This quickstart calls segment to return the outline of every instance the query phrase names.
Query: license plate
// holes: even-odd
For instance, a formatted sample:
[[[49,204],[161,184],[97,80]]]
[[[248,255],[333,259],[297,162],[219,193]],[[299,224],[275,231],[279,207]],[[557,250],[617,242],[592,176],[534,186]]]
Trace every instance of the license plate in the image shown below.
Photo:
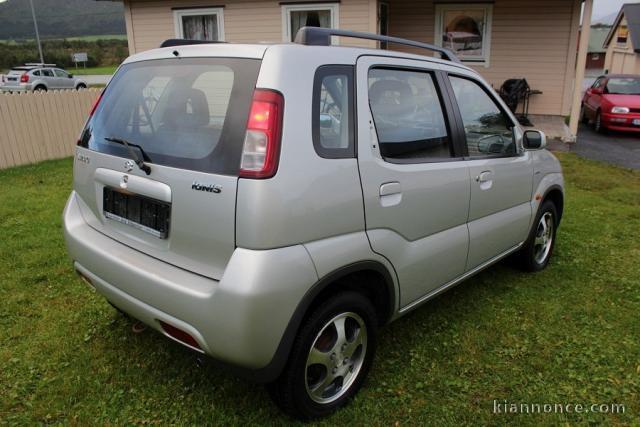
[[[122,223],[153,235],[163,240],[168,237],[170,220],[171,204],[143,196],[122,192],[106,186],[103,191],[103,213],[106,218]]]
[[[640,119],[633,119],[633,123],[632,121],[633,125],[635,125],[640,126]]]

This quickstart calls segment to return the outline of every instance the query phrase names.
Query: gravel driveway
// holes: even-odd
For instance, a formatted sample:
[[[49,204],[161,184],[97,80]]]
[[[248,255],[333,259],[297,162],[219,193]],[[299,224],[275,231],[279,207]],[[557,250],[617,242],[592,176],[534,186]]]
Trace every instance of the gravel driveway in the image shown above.
[[[571,146],[571,151],[576,153],[580,156],[594,160],[598,160],[629,168],[640,169],[640,134],[630,134],[614,132],[610,132],[605,135],[598,134],[589,126],[581,125],[578,134],[577,142]]]

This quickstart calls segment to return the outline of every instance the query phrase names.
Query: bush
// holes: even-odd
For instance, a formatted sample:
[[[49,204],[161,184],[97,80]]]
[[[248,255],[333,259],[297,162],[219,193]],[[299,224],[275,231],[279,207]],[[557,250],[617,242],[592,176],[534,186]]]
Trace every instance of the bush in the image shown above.
[[[86,52],[88,56],[87,67],[118,65],[128,56],[128,46],[126,40],[105,40],[89,41],[61,39],[59,40],[46,40],[42,42],[43,53],[45,62],[54,63],[62,67],[73,67],[72,53]],[[29,62],[39,62],[39,56],[37,46],[34,41],[25,41],[27,42],[0,43],[0,69],[8,69]]]

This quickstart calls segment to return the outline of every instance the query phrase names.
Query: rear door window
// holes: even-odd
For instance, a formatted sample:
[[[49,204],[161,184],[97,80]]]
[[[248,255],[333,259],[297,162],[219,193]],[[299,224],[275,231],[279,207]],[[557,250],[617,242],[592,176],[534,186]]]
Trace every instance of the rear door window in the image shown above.
[[[368,83],[369,89],[369,102],[375,124],[381,154],[387,161],[409,159],[420,161],[447,159],[452,158],[452,144],[440,96],[431,72],[395,69],[374,68],[369,71]]]
[[[114,77],[82,135],[81,144],[94,150],[124,157],[130,157],[125,147],[106,141],[105,138],[118,138],[141,147],[152,163],[199,171],[232,175],[238,173],[244,135],[252,96],[261,61],[250,59],[211,58],[194,58],[190,59],[169,59],[146,61],[124,65]]]

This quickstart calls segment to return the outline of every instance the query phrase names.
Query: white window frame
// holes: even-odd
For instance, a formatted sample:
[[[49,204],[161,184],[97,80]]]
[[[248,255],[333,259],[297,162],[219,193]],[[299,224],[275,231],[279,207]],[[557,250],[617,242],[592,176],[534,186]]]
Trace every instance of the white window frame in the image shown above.
[[[484,11],[485,17],[485,25],[483,39],[484,54],[482,58],[460,58],[462,61],[471,65],[483,65],[488,68],[490,64],[491,50],[492,25],[493,11],[493,5],[480,3],[454,3],[450,4],[436,4],[435,25],[435,44],[442,47],[444,17],[444,13],[451,10],[463,10]]]
[[[294,11],[326,10],[330,11],[331,21],[330,27],[334,29],[338,29],[339,17],[339,3],[308,3],[310,4],[281,5],[282,21],[282,37],[284,42],[292,42],[290,13]]]
[[[192,9],[178,9],[173,11],[174,20],[175,36],[178,38],[184,38],[182,17],[186,16],[192,16],[215,15],[217,19],[218,41],[225,41],[224,22],[224,17],[223,8],[194,8]]]

